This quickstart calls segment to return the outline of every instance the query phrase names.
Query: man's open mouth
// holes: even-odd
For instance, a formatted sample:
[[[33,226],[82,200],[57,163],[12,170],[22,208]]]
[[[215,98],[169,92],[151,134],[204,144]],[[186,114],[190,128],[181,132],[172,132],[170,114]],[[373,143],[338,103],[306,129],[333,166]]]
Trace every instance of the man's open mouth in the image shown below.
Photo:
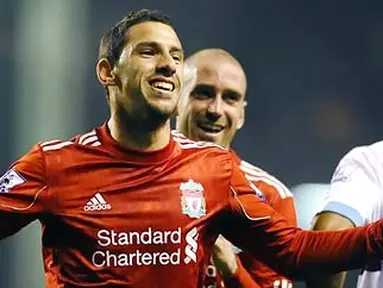
[[[175,87],[174,83],[168,82],[169,81],[155,80],[151,80],[150,82],[149,80],[149,85],[153,88],[157,90],[158,90],[166,92],[170,92],[174,91]]]
[[[215,125],[207,123],[198,123],[197,125],[198,127],[206,132],[211,133],[217,133],[221,132],[224,128],[223,126],[219,125]]]

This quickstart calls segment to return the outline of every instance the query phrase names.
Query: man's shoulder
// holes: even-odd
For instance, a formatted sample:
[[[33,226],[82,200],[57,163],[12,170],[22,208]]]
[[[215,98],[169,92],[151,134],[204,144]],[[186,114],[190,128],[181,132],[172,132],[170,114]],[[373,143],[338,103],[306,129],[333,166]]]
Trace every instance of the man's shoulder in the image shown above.
[[[93,131],[73,137],[73,138],[65,140],[50,140],[36,143],[30,150],[10,165],[10,170],[6,173],[6,177],[12,177],[17,180],[30,177],[33,174],[35,179],[46,177],[46,173],[52,174],[63,171],[67,167],[73,165],[73,163],[77,162],[81,154],[76,153],[74,149],[81,150],[77,148],[80,145],[94,145],[95,141],[87,142],[85,140],[95,136],[95,131]],[[19,171],[22,175],[24,176],[18,176]]]
[[[229,156],[230,155],[228,151],[223,147],[217,144],[209,142],[203,141],[195,141],[187,137],[181,133],[175,130],[172,130],[171,134],[172,134],[173,139],[177,144],[180,149],[186,152],[193,153],[209,153],[214,152],[220,154]]]
[[[383,141],[379,141],[368,145],[365,145],[357,146],[351,149],[342,159],[343,160],[352,160],[360,162],[367,164],[368,160],[374,159],[380,162],[383,162]]]
[[[56,139],[37,143],[37,145],[41,150],[45,154],[58,154],[58,153],[70,150],[77,149],[80,147],[95,147],[102,146],[98,135],[95,128],[91,130],[81,134],[77,134],[77,135],[71,138],[62,140]]]
[[[353,148],[347,153],[343,157],[339,162],[334,172],[332,179],[332,183],[344,182],[348,182],[352,178],[355,180],[353,175],[367,175],[371,180],[379,182],[378,179],[383,177],[383,141],[379,141],[369,145],[357,146]],[[363,171],[362,174],[353,173],[356,171]]]
[[[266,198],[275,198],[275,197],[279,198],[284,199],[288,197],[292,197],[292,194],[285,184],[276,177],[263,169],[244,160],[240,158],[236,154],[237,159],[236,159],[239,164],[241,171],[245,173],[247,179],[252,182],[258,187],[265,193]]]
[[[102,155],[102,143],[97,132],[97,129],[94,129],[67,139],[56,139],[37,143],[34,149],[40,151],[41,159],[46,166],[51,172],[55,171],[59,171],[80,162],[84,163],[86,162],[93,161],[95,157]]]
[[[198,169],[203,174],[209,175],[210,178],[218,177],[221,179],[232,176],[233,170],[233,159],[228,151],[223,147],[213,143],[202,141],[195,141],[188,138],[182,134],[176,131],[172,131],[172,136],[176,146],[175,150],[178,152],[174,154],[177,155],[176,161],[180,163],[189,169]]]

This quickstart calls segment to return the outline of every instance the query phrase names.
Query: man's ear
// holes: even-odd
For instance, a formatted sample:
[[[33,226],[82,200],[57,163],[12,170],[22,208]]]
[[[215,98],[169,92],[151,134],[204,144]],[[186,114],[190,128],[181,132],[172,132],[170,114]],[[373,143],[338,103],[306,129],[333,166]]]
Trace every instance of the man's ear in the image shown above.
[[[104,86],[113,86],[117,84],[116,77],[115,73],[111,65],[107,59],[103,58],[98,61],[96,68],[97,77],[100,83]]]
[[[243,126],[245,122],[245,108],[247,105],[247,101],[245,101],[242,103],[242,107],[241,107],[239,120],[237,126],[237,130],[241,129]]]

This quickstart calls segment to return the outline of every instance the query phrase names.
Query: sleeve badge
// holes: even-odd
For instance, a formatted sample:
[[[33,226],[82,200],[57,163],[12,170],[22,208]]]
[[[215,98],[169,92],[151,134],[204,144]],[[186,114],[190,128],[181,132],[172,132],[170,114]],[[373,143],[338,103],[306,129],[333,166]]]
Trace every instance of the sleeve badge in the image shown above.
[[[9,169],[4,175],[0,177],[0,193],[7,193],[13,188],[22,184],[26,182],[26,180],[14,169]]]

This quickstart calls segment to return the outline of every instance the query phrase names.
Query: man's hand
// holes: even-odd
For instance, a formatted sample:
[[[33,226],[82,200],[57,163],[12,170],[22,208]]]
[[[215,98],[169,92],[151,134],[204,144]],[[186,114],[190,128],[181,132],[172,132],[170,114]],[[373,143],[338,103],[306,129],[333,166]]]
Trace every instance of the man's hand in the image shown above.
[[[213,251],[213,262],[216,267],[224,278],[226,278],[234,274],[238,267],[235,253],[234,253],[232,244],[220,235],[217,239],[214,246]]]

